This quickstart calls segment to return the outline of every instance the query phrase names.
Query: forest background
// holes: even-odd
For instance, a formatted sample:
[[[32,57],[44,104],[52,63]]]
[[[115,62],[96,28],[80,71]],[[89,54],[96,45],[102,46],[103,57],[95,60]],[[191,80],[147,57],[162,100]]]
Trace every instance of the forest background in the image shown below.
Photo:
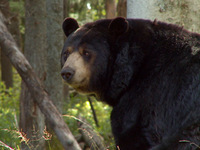
[[[111,108],[107,105],[97,101],[95,99],[80,95],[63,83],[60,74],[60,54],[65,38],[62,29],[62,22],[65,17],[72,17],[78,20],[79,24],[82,25],[85,23],[105,18],[113,18],[117,16],[151,19],[152,20],[156,19],[167,22],[176,24],[182,26],[191,31],[200,32],[200,12],[199,14],[200,2],[197,0],[144,0],[142,2],[138,0],[47,0],[0,0],[0,12],[6,17],[6,25],[16,42],[21,51],[26,57],[44,85],[54,104],[62,115],[72,133],[75,137],[82,149],[103,149],[98,146],[98,139],[105,149],[115,149],[114,142],[110,126],[110,116]],[[45,120],[45,118],[30,95],[26,86],[23,82],[19,75],[1,50],[0,65],[0,145],[0,149],[35,149],[39,150],[50,149],[63,149],[62,145]],[[82,123],[84,123],[88,126],[83,128]],[[92,138],[94,135],[99,139]]]
[[[78,20],[79,24],[81,25],[87,22],[103,18],[114,18],[117,12],[116,5],[118,4],[121,8],[126,6],[126,1],[115,2],[114,0],[100,0],[96,1],[90,0],[57,0],[50,1],[38,0],[34,1],[30,0],[0,0],[0,10],[7,20],[6,24],[16,41],[18,46],[36,71],[41,80],[43,80],[47,90],[50,94],[52,99],[55,99],[54,103],[63,115],[63,117],[76,139],[80,139],[81,136],[77,122],[79,116],[84,116],[84,118],[96,133],[101,136],[107,146],[113,147],[113,138],[111,133],[109,117],[111,109],[109,106],[97,101],[92,98],[88,99],[87,97],[78,94],[63,83],[60,74],[60,55],[65,39],[62,29],[62,22],[65,17],[72,17]],[[3,52],[1,50],[0,67],[1,76],[0,87],[0,149],[63,149],[62,146],[52,131],[47,131],[44,119],[44,116],[34,108],[34,104],[30,104],[30,95],[26,95],[28,92],[19,75]],[[83,141],[82,148],[88,147]],[[122,13],[126,14],[126,7]],[[39,128],[44,128],[40,133]],[[44,80],[44,75],[48,72],[48,73]],[[49,63],[49,69],[49,73],[47,63]],[[48,30],[47,28],[51,28],[53,30]],[[51,37],[53,39],[48,39],[47,37]],[[117,13],[121,13],[120,9]],[[35,115],[35,110],[38,114]],[[94,118],[94,112],[95,114],[95,121]]]

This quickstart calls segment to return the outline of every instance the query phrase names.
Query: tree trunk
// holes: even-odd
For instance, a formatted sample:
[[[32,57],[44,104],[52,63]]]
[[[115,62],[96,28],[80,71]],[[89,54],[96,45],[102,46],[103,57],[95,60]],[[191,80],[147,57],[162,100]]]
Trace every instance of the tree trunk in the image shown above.
[[[119,0],[117,6],[117,16],[125,17],[126,19],[127,15],[127,0]]]
[[[63,11],[63,20],[67,17],[69,17],[70,7],[70,0],[63,0],[64,9],[63,7],[64,10]],[[67,84],[63,82],[63,99],[66,103],[68,100],[69,92],[69,88]],[[64,35],[64,43],[66,39],[66,38]]]
[[[61,113],[62,111],[62,103],[63,97],[62,90],[63,88],[62,83],[62,79],[60,73],[61,68],[60,67],[60,56],[63,45],[63,37],[64,39],[62,28],[61,26],[63,21],[63,0],[50,0],[52,1],[47,0],[46,2],[47,6],[47,33],[47,61],[46,66],[47,70],[46,77],[45,86],[47,90],[50,95],[51,99],[54,99],[53,103]]]
[[[25,3],[25,40],[24,53],[26,57],[29,61],[36,73],[43,83],[46,77],[46,70],[45,65],[46,61],[46,19],[45,21],[46,15],[46,7],[45,0],[26,0]],[[33,150],[44,150],[45,148],[45,141],[43,137],[43,133],[45,126],[44,116],[34,101],[28,89],[25,84],[22,84],[21,96],[20,103],[20,128],[26,135],[29,140],[29,144],[23,143],[22,144],[22,149],[26,149],[29,150],[30,148]]]
[[[0,59],[1,63],[0,61],[1,67],[1,79],[5,84],[7,89],[8,88],[13,86],[13,79],[12,66],[8,58],[2,53],[0,55],[1,58]],[[9,3],[7,0],[1,0],[0,3],[0,9],[6,18],[12,17],[11,16],[10,10]],[[7,25],[9,29],[9,22],[7,22]],[[1,51],[1,47],[0,49]]]
[[[188,30],[196,32],[200,32],[200,15],[199,11],[200,7],[200,1],[198,0],[192,0],[194,1],[188,0],[178,0],[174,1],[170,0],[163,1],[145,0],[142,1],[138,0],[128,0],[127,3],[127,17],[130,18],[137,18],[150,19],[152,20],[157,19],[158,21],[162,21],[179,25],[180,26],[184,26],[184,28],[188,29]]]
[[[151,13],[149,10],[151,6],[152,8],[154,3],[155,5],[156,1],[152,0],[127,0],[127,18],[137,18],[150,19]]]
[[[108,19],[116,17],[115,16],[116,11],[115,0],[106,0],[106,18]]]
[[[44,115],[45,115],[46,119],[51,126],[51,127],[57,135],[63,146],[66,150],[80,150],[80,148],[61,116],[56,108],[51,101],[42,83],[36,75],[29,63],[24,56],[19,50],[14,40],[9,32],[3,22],[4,22],[4,19],[0,11],[0,46],[3,47],[4,53],[10,60],[11,62],[17,70],[20,75],[28,88],[33,99],[37,104]]]
[[[56,106],[60,113],[62,113],[63,99],[63,86],[62,79],[60,75],[60,69],[61,71],[60,64],[60,55],[63,45],[63,40],[64,38],[62,28],[61,26],[63,21],[63,0],[46,0],[46,4],[47,16],[46,20],[47,24],[47,60],[46,65],[47,71],[46,76],[45,87],[49,94],[51,99],[52,99],[55,106]],[[48,133],[49,131],[52,135],[52,139],[53,140],[49,141],[51,149],[60,149],[61,145],[52,131],[48,129]]]
[[[63,13],[64,18],[69,17],[70,7],[70,1],[68,0],[63,0],[63,4],[64,8]]]
[[[12,64],[11,66],[9,59],[4,55],[5,54],[1,52],[1,56],[0,54],[1,60],[0,58],[1,62],[1,79],[5,84],[7,89],[8,88],[13,86],[13,79]],[[0,49],[2,52],[1,48]]]

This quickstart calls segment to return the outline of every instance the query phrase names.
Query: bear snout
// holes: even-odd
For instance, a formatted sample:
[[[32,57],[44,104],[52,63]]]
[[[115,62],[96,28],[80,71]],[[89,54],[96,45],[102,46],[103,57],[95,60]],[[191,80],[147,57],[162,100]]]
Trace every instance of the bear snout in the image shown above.
[[[68,82],[71,80],[74,75],[75,72],[72,68],[68,67],[64,67],[61,71],[61,75],[64,80]]]

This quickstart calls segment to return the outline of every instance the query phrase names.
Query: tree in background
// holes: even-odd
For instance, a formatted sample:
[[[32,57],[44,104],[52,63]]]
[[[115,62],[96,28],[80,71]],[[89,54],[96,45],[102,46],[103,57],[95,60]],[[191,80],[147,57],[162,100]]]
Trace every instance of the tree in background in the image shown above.
[[[25,34],[24,53],[26,57],[32,66],[38,76],[43,83],[45,81],[47,72],[46,71],[46,0],[25,0]],[[32,99],[28,90],[24,83],[22,86],[20,104],[20,130],[26,134],[26,138],[29,139],[28,143],[22,142],[22,150],[45,150],[45,141],[43,137],[43,133],[45,128],[45,119],[39,108],[36,103]]]
[[[60,60],[59,56],[61,51],[60,44],[64,40],[60,38],[63,34],[61,28],[63,17],[61,14],[64,6],[64,17],[73,17],[79,20],[80,24],[81,25],[87,22],[99,19],[106,18],[106,13],[107,15],[105,4],[110,0],[100,0],[96,1],[92,0],[63,0],[63,6],[59,0],[60,5],[56,3],[59,1],[40,1],[26,0],[26,30],[25,53],[31,63],[41,79],[51,91],[48,93],[57,97],[56,92],[58,89],[60,96],[61,87],[56,87],[57,85],[61,86],[60,81],[55,78],[55,83],[54,80],[54,76],[52,75],[53,79],[50,79],[51,75],[47,71],[54,71],[57,78],[61,79],[59,74],[60,70],[59,62]],[[169,0],[158,0],[160,1],[146,0],[142,1],[136,0],[128,0],[128,18],[132,17],[137,18],[144,18],[153,20],[156,18],[159,20],[174,23],[185,26],[185,28],[195,31],[199,31],[200,23],[198,20],[200,17],[198,12],[199,8],[199,4],[198,0],[179,0],[175,1]],[[90,125],[92,125],[104,138],[107,145],[112,145],[112,137],[109,122],[110,108],[106,105],[93,101],[94,107],[99,120],[99,128],[96,128],[92,115],[90,112],[90,106],[86,97],[81,96],[76,93],[70,93],[69,99],[70,99],[69,103],[64,104],[63,114],[67,114],[64,118],[74,135],[78,135],[76,119],[68,116],[73,116],[77,117],[79,113],[86,118]],[[43,134],[44,126],[44,121],[36,105],[32,102],[30,97],[26,96],[26,100],[21,101],[21,109],[20,126],[30,139],[30,146],[34,145],[36,149],[39,144],[38,138],[41,143],[40,149],[43,149],[43,139],[39,137]],[[126,17],[126,0],[115,0],[117,7],[117,15]],[[58,101],[58,106],[63,105],[62,98],[51,98]],[[23,86],[22,95],[22,99],[28,93]],[[9,2],[15,3],[24,2],[24,0],[10,0]],[[36,130],[37,136],[31,132]],[[34,138],[30,137],[35,136],[36,141],[33,143]],[[45,14],[47,9],[49,14]],[[24,28],[23,23],[20,28]],[[13,139],[10,137],[11,144]],[[0,0],[2,2],[8,0]],[[54,53],[58,53],[53,57]],[[48,83],[48,79],[52,80]],[[11,23],[16,27],[16,24]],[[57,64],[54,66],[54,61]],[[1,117],[0,122],[3,121]],[[27,7],[28,2],[30,5]],[[24,9],[23,4],[21,7]],[[12,101],[13,97],[9,100]],[[0,101],[1,104],[4,101]],[[14,7],[19,7],[15,5]],[[13,120],[9,118],[8,120]],[[46,19],[47,16],[48,22]]]
[[[11,12],[9,2],[8,0],[1,0],[0,3],[0,9],[1,11],[8,21],[7,22],[7,26],[9,30],[14,37],[16,41],[18,46],[21,48],[21,37],[20,33],[19,26],[18,14],[16,13]],[[13,86],[13,75],[12,66],[10,62],[6,56],[2,53],[1,54],[0,58],[1,70],[1,79],[5,84],[7,89],[8,88]]]
[[[61,114],[62,112],[62,101],[63,97],[62,92],[62,80],[60,76],[60,51],[62,50],[63,44],[63,38],[64,38],[62,29],[63,15],[63,0],[50,0],[52,1],[47,0],[46,3],[47,11],[46,24],[47,24],[46,31],[47,44],[46,51],[47,56],[46,59],[46,70],[47,68],[46,75],[45,86],[52,99],[55,100],[53,103],[59,110]]]
[[[58,65],[60,62],[60,52],[63,46],[62,31],[62,25],[63,17],[61,14],[63,7],[62,2],[56,5],[57,1],[39,1],[25,0],[25,5],[24,5],[24,0],[11,0],[8,2],[12,5],[12,9],[16,9],[18,14],[26,6],[26,16],[20,16],[21,22],[20,31],[24,32],[24,19],[25,21],[25,43],[21,46],[24,47],[24,52],[42,82],[45,83],[45,86],[49,86],[50,92],[48,90],[49,95],[54,95],[56,102],[60,103],[56,106],[63,106],[61,102],[62,98],[56,98],[60,94],[55,91],[63,91],[55,85],[62,86],[57,79],[61,79],[60,74],[60,66],[54,65],[55,60]],[[20,125],[19,130],[28,141],[23,141],[21,149],[43,149],[47,148],[44,143],[43,133],[45,128],[44,119],[37,106],[31,99],[32,99],[28,93],[27,86],[26,88],[23,84],[21,93],[20,112]],[[73,0],[75,1],[65,0],[65,5],[68,10],[67,10],[65,15],[69,17],[78,17],[82,21],[86,22],[104,18],[106,14],[104,0],[94,1],[91,0],[87,1],[83,1]],[[77,117],[80,114],[85,117],[94,128],[95,124],[88,103],[87,98],[79,95],[77,97],[70,93],[70,104],[65,105],[65,110],[64,114],[72,115]],[[100,127],[96,130],[102,134],[110,147],[110,139],[112,139],[109,122],[109,116],[110,108],[100,103],[100,104],[94,101],[94,107],[99,117],[99,121]],[[75,135],[79,134],[77,130],[78,126],[76,120],[71,117],[65,117],[66,122],[68,123]],[[6,138],[3,138],[1,133],[0,139],[9,145],[20,145],[18,144],[13,144],[13,136],[8,137],[10,141],[6,141]],[[6,118],[12,122],[14,117],[13,116],[15,109],[10,110],[6,102],[7,109],[4,111],[9,110],[9,114],[12,114],[10,119]],[[51,74],[48,78],[48,70],[53,72],[56,76],[57,80],[52,74],[53,79],[48,84],[47,80],[51,78]],[[6,95],[11,102],[15,99]],[[0,95],[0,104],[5,101],[1,99],[2,93]],[[9,123],[6,128],[6,129],[10,128]],[[51,56],[55,54],[52,51],[56,52],[55,56]],[[45,13],[47,9],[49,14]],[[16,27],[16,23],[12,25]],[[51,142],[55,145],[55,141]],[[51,144],[50,148],[54,148]],[[57,16],[53,14],[58,13]],[[18,128],[17,125],[14,130]],[[18,99],[16,96],[16,102]],[[16,125],[17,123],[17,118],[16,119]],[[2,115],[1,110],[0,115]],[[1,117],[0,121],[2,121]]]
[[[12,77],[13,75],[12,70],[12,66],[7,57],[2,53],[0,53],[1,58],[0,56],[1,70],[2,70],[1,74],[1,78],[4,83],[5,83],[7,89],[8,88],[13,86],[13,81]],[[0,3],[0,7],[2,12],[6,18],[12,17],[11,16],[10,8],[9,6],[9,2],[6,0],[1,0]],[[8,24],[9,26],[9,21]]]
[[[47,53],[46,62],[46,74],[45,87],[49,94],[51,99],[55,101],[52,101],[62,115],[63,98],[63,88],[62,79],[60,76],[60,51],[62,50],[63,44],[63,38],[64,38],[62,29],[63,15],[63,0],[46,0],[46,7],[47,15],[46,20],[47,32],[47,45],[46,49]],[[58,149],[62,148],[62,146],[58,141],[56,137],[56,135],[51,132],[51,134],[53,134],[52,138],[50,142],[53,149]]]
[[[63,12],[63,16],[64,18],[69,17],[70,9],[70,0],[63,0],[63,5],[64,9]]]
[[[152,20],[157,19],[158,21],[162,21],[176,24],[185,28],[191,31],[198,32],[200,31],[200,14],[198,10],[200,9],[200,1],[198,0],[192,0],[194,1],[188,0],[178,0],[174,1],[170,0],[160,0],[162,1],[146,0],[141,1],[139,0],[128,0],[127,5],[128,6],[127,11],[127,17],[130,18],[137,18],[150,19]]]
[[[121,16],[126,18],[127,16],[127,0],[118,0],[117,9],[117,16]]]
[[[106,0],[106,5],[105,3],[106,11],[106,18],[109,19],[116,17],[115,13],[116,15],[116,9],[115,0]]]
[[[0,9],[3,14],[7,19],[7,25],[9,30],[14,36],[17,43],[20,48],[21,43],[20,45],[21,38],[20,37],[19,26],[18,15],[10,11],[9,1],[7,0],[1,0],[0,3]],[[5,84],[7,89],[8,88],[13,86],[13,77],[12,66],[10,62],[6,56],[2,53],[0,55],[1,73],[1,79]]]

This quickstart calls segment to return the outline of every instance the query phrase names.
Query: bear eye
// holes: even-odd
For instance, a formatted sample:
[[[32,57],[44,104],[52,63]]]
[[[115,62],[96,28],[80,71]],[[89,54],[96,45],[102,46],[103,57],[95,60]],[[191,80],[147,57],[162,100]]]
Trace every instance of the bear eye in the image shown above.
[[[83,50],[82,54],[87,57],[91,56],[90,55],[90,53],[88,51],[84,50]]]
[[[63,54],[64,61],[66,61],[68,56],[69,56],[70,52],[69,54],[69,51],[65,51]]]

